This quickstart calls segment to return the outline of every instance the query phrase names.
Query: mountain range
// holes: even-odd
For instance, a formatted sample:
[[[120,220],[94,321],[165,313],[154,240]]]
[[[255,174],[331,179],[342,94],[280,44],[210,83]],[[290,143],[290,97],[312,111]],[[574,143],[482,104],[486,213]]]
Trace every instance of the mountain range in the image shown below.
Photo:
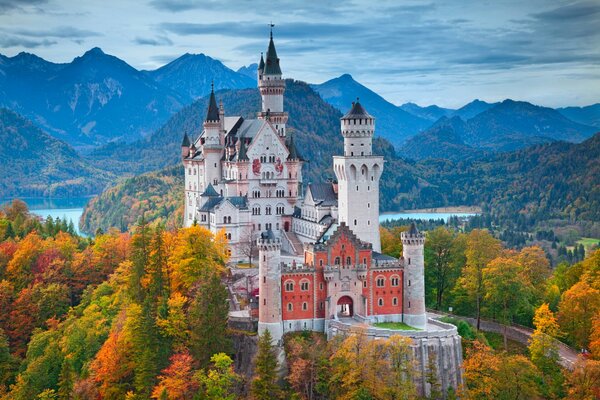
[[[202,54],[197,55],[187,54],[154,71],[139,71],[117,57],[106,54],[99,48],[94,48],[69,63],[55,64],[29,53],[21,53],[13,57],[0,56],[0,107],[5,107],[19,113],[53,136],[84,152],[113,141],[131,142],[156,130],[170,117],[195,98],[209,94],[213,79],[217,88],[234,88],[255,87],[255,82],[247,76],[233,71],[220,62]]]

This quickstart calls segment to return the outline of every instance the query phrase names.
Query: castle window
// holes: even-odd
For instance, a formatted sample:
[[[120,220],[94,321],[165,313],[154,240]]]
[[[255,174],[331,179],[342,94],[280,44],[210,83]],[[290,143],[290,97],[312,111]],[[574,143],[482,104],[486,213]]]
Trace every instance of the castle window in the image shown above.
[[[408,280],[408,286],[411,286],[411,280]]]
[[[336,257],[334,263],[336,265],[340,265],[340,257]]]
[[[271,206],[266,206],[265,210],[265,214],[267,215],[271,215]]]
[[[411,302],[409,300],[408,304],[408,308],[412,307],[411,306]]]
[[[381,276],[378,276],[376,280],[377,287],[381,287],[385,286],[385,278]]]
[[[391,286],[398,286],[399,284],[399,278],[397,276],[393,276],[391,279]]]
[[[378,300],[378,304],[379,306],[383,306],[384,305],[384,301],[383,298],[379,298]]]
[[[410,266],[411,262],[411,258],[408,258],[408,263]]]
[[[351,257],[347,257],[346,260],[346,265],[350,265],[352,264],[352,260]]]
[[[366,288],[367,286],[367,281],[365,281],[367,280],[363,281],[363,287]]]
[[[302,305],[302,309],[306,311],[308,308],[308,303],[306,302],[305,301]]]
[[[323,260],[319,260],[319,266],[322,267],[323,265]]]
[[[289,292],[293,291],[294,289],[294,283],[290,281],[289,281],[285,283],[285,290]]]
[[[367,263],[367,258],[363,258],[363,264],[366,265]]]
[[[225,215],[223,218],[223,223],[226,224],[227,222],[227,218]]]
[[[392,300],[392,302],[393,306],[397,306],[398,304],[398,300],[395,296]]]
[[[192,172],[190,167],[188,170],[188,174],[191,175],[192,175]]]
[[[357,225],[357,221],[355,218],[354,223],[355,227]]]
[[[320,305],[319,306],[321,310],[324,309],[324,302],[320,302]]]
[[[321,282],[319,286],[320,290],[323,290],[323,283]]]
[[[266,283],[266,277],[263,277],[263,283]]]
[[[301,282],[301,290],[304,291],[308,291],[309,289],[309,282],[305,281]]]
[[[293,306],[292,303],[288,303],[287,306],[288,311],[292,311],[293,310]]]

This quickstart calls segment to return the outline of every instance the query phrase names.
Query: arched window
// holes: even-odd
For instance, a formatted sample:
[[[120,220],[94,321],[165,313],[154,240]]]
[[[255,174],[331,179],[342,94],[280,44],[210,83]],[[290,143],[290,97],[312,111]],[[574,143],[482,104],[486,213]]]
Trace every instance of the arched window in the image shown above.
[[[346,259],[346,265],[350,265],[352,264],[352,260],[350,256],[349,255]]]
[[[393,306],[397,306],[398,304],[398,300],[395,296],[392,300],[392,302]]]
[[[223,218],[223,223],[226,224],[227,222],[227,218],[225,215]]]
[[[336,265],[340,265],[340,257],[336,257],[334,263]]]
[[[294,289],[294,285],[293,281],[286,281],[285,286],[285,290],[288,292],[292,292]]]
[[[385,285],[385,277],[381,276],[377,276],[376,281],[377,287],[384,287]]]
[[[301,286],[301,290],[304,291],[308,291],[309,289],[309,282],[308,280],[304,280],[300,282]]]
[[[378,300],[378,304],[379,306],[383,306],[384,305],[384,301],[383,298],[379,298]]]
[[[288,303],[287,306],[288,311],[292,311],[293,310],[293,306],[292,303]]]
[[[391,277],[391,286],[395,287],[398,286],[399,286],[399,277],[394,275],[394,276]]]
[[[308,308],[308,304],[307,302],[303,302],[302,305],[302,309],[306,311]]]

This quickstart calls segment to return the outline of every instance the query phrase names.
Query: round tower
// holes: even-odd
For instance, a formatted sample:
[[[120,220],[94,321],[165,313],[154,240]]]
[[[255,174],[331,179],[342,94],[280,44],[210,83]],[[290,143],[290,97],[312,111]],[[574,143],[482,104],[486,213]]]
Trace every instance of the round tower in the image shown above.
[[[401,233],[401,238],[403,246],[404,270],[403,288],[404,294],[404,322],[411,326],[421,329],[425,329],[427,320],[426,313],[424,287],[424,247],[425,237],[417,229],[414,223],[412,223],[409,230]]]
[[[273,39],[272,29],[265,61],[262,56],[258,70],[258,85],[262,100],[262,108],[258,115],[262,119],[269,119],[277,131],[280,136],[285,136],[286,132],[285,129],[288,118],[288,114],[284,111],[283,104],[285,88],[285,81],[282,77],[282,72],[280,66],[280,60],[277,55]]]
[[[268,329],[272,336],[275,343],[279,342],[283,335],[281,299],[281,243],[280,239],[275,237],[272,231],[270,230],[261,234],[257,241],[259,252],[259,312],[258,333],[261,334]]]
[[[351,110],[341,118],[341,132],[344,139],[344,156],[334,156],[334,172],[338,180],[338,197],[339,221],[344,222],[356,235],[361,240],[372,244],[374,251],[381,252],[379,225],[379,182],[384,166],[384,157],[372,155],[372,142],[375,126],[375,119],[363,107],[358,100],[352,104]]]

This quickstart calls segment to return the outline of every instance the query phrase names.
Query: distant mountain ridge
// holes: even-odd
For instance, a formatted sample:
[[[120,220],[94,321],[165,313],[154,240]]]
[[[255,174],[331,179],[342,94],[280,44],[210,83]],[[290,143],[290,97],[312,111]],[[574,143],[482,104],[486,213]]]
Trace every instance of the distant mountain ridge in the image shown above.
[[[595,126],[600,128],[600,103],[595,104],[583,107],[572,107],[558,108],[557,111],[566,117],[576,122],[587,125]]]
[[[369,113],[376,118],[376,134],[390,141],[393,145],[398,146],[417,133],[429,127],[432,121],[412,114],[392,104],[376,93],[354,80],[352,76],[348,73],[320,84],[310,86],[319,93],[323,99],[344,113],[358,97]]]
[[[582,142],[600,129],[571,121],[555,110],[525,102],[520,102],[507,99],[500,103],[483,105],[486,110],[465,121],[457,115],[451,118],[443,117],[428,129],[409,139],[399,150],[404,157],[418,160],[433,158],[456,160],[483,155],[487,152],[503,152],[517,150],[539,144],[557,141]]]
[[[115,140],[131,142],[156,130],[171,116],[196,97],[206,95],[210,90],[213,79],[217,88],[255,87],[255,81],[228,68],[219,61],[203,55],[187,54],[154,71],[139,71],[118,58],[104,53],[100,48],[94,48],[69,63],[57,64],[45,60],[32,54],[22,53],[13,57],[0,56],[0,107],[5,107],[21,114],[53,136],[68,143],[83,152]]]
[[[5,198],[13,196],[51,196],[55,197],[78,196],[99,193],[115,176],[100,170],[87,161],[81,158],[74,149],[67,144],[46,134],[30,121],[8,109],[0,108],[0,198]]]
[[[203,54],[191,54],[187,53],[154,71],[144,71],[150,78],[174,91],[187,97],[188,102],[197,98],[202,97],[210,93],[213,83],[216,90],[235,88],[251,88],[256,86],[256,80],[243,73],[237,72],[232,70],[219,61]]]

